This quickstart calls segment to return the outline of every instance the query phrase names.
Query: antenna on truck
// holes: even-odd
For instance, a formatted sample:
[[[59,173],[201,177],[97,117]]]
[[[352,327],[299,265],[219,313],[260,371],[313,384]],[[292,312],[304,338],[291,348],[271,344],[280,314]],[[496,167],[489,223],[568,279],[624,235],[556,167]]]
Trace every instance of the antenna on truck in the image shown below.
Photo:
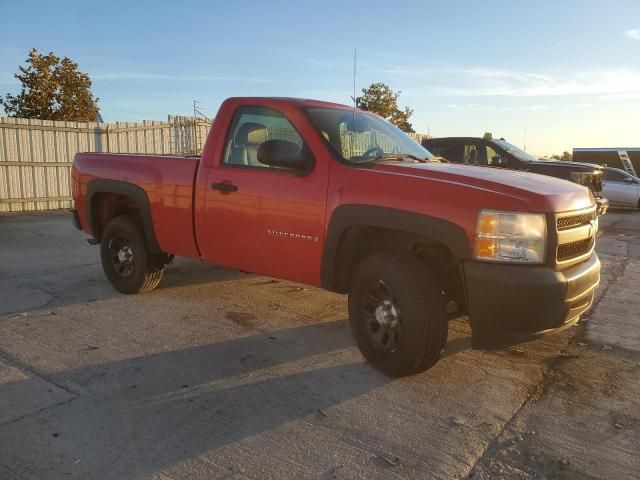
[[[356,75],[357,69],[356,71],[357,61],[357,51],[355,47],[354,49],[353,60],[353,95],[351,96],[353,103],[353,119],[355,123],[355,114],[356,110],[358,107],[358,99],[356,96]]]
[[[354,112],[357,107],[356,86],[356,78],[357,56],[357,51],[355,47],[354,49],[353,64],[353,96],[354,108]]]

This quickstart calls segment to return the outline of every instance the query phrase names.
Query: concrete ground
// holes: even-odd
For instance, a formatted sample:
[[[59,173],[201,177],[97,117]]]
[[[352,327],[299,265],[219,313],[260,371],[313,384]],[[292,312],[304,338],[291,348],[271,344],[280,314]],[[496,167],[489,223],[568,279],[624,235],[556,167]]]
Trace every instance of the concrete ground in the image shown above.
[[[0,479],[94,479],[307,478],[330,479],[377,478],[637,478],[640,466],[640,308],[637,286],[640,279],[640,212],[611,212],[602,219],[598,250],[603,261],[603,279],[594,311],[573,329],[510,349],[488,352],[470,350],[466,319],[452,320],[446,354],[434,368],[418,376],[393,381],[369,367],[354,346],[347,326],[345,297],[311,288],[182,260],[167,268],[165,279],[156,291],[136,297],[120,295],[109,286],[98,263],[98,248],[89,246],[64,213],[0,215]]]

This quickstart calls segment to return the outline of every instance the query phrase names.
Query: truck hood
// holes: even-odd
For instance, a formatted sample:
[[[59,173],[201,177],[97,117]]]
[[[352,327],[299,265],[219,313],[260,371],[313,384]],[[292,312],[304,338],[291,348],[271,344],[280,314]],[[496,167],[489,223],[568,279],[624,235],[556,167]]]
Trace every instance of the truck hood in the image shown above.
[[[599,194],[602,190],[602,183],[603,171],[602,167],[578,162],[552,161],[527,162],[527,170],[537,173],[550,175],[574,182],[587,187],[591,189],[595,194]]]
[[[532,165],[538,164],[548,166],[554,166],[570,168],[575,171],[587,171],[589,172],[600,171],[604,170],[599,165],[595,165],[586,163],[567,161],[544,160],[540,160],[535,162],[527,162],[527,164]]]
[[[472,166],[449,163],[408,163],[383,162],[373,165],[374,170],[391,174],[409,175],[437,181],[446,182],[493,192],[499,195],[505,195],[519,199],[529,211],[538,212],[560,212],[588,208],[595,205],[595,201],[588,188],[568,181],[534,173],[508,170],[499,168]]]

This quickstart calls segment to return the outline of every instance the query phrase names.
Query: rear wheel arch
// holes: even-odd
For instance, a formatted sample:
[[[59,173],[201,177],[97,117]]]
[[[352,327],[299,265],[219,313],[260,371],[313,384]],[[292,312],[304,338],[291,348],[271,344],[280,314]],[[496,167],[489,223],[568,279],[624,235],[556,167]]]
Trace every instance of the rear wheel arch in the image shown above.
[[[97,240],[101,239],[103,232],[110,220],[119,215],[134,213],[140,217],[146,241],[151,251],[157,253],[161,252],[155,235],[148,196],[144,190],[136,185],[122,181],[103,179],[97,179],[90,182],[87,188],[86,203],[86,208],[89,231]]]

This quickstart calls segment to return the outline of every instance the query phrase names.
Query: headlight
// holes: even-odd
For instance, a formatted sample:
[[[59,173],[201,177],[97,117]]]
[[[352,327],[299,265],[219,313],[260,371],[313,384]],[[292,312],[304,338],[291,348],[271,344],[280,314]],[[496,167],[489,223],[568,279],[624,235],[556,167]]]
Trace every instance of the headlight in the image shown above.
[[[486,210],[480,210],[476,231],[475,258],[482,260],[486,260],[506,262],[518,262],[543,263],[545,258],[546,236],[546,222],[544,214],[505,212]]]

